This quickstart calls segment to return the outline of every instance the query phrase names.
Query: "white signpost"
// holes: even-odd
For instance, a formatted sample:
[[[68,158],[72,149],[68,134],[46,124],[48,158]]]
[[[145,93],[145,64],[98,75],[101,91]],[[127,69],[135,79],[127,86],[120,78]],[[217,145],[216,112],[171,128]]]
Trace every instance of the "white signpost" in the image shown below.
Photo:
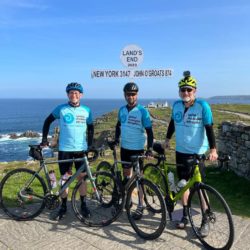
[[[92,78],[157,78],[168,77],[172,76],[172,70],[170,69],[149,69],[133,70],[135,69],[129,70],[112,70],[108,69],[110,70],[92,70],[91,75]]]
[[[135,45],[129,45],[125,47],[121,52],[120,58],[122,62],[126,67],[130,68],[134,68],[138,66],[138,65],[142,63],[143,59],[143,51],[139,46]]]
[[[126,45],[121,52],[120,56],[121,62],[129,69],[117,70],[108,69],[98,70],[92,70],[91,75],[92,78],[161,78],[168,77],[172,76],[173,72],[172,69],[137,69],[135,68],[143,62],[144,55],[143,51],[139,46],[135,45]]]

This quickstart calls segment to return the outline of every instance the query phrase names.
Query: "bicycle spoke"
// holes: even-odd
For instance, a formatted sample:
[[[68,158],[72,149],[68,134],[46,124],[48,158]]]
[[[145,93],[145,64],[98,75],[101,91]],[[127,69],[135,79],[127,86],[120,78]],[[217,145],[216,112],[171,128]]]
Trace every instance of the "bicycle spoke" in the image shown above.
[[[191,224],[195,233],[201,242],[207,247],[213,249],[226,249],[230,248],[233,242],[234,234],[234,230],[231,212],[230,211],[226,203],[222,197],[217,191],[210,187],[202,184],[200,189],[196,189],[191,192],[189,200],[189,213]]]
[[[28,169],[17,169],[10,172],[6,175],[2,181],[1,186],[0,194],[1,200],[1,204],[5,212],[11,217],[17,220],[24,220],[33,218],[39,214],[45,206],[44,199],[45,194],[46,190],[46,186],[40,177],[36,176],[34,177],[34,172]],[[29,183],[29,186],[26,184]],[[32,182],[29,181],[32,180]]]
[[[90,218],[84,217],[81,211],[81,202],[79,192],[79,187],[81,186],[81,182],[78,183],[73,192],[72,197],[72,203],[73,209],[78,219],[84,223],[90,226],[104,226],[108,225],[114,221],[119,215],[121,213],[124,202],[124,196],[120,193],[120,189],[114,178],[110,173],[104,172],[96,172],[94,175],[96,179],[95,181],[96,189],[95,191],[90,183],[88,183],[87,188],[86,203],[87,207],[90,211]],[[99,201],[96,194],[98,191]]]
[[[160,192],[157,187],[147,180],[140,180],[139,191],[137,187],[136,183],[133,183],[128,191],[126,208],[128,217],[130,222],[132,226],[139,236],[146,239],[155,239],[159,237],[165,228],[166,222],[166,210],[164,201],[162,196]],[[147,203],[152,207],[160,212],[155,213],[142,201],[146,197],[147,201],[153,201],[153,203]]]

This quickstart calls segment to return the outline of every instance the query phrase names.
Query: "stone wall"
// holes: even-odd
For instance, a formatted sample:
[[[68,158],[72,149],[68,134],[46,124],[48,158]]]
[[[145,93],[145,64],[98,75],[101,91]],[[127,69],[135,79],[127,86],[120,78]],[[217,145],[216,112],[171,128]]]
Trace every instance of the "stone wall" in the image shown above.
[[[250,180],[250,125],[247,125],[241,122],[234,123],[230,122],[223,122],[219,128],[218,143],[218,152],[222,154],[226,153],[231,156],[231,160],[229,164],[229,168],[233,170],[237,175],[242,176]]]

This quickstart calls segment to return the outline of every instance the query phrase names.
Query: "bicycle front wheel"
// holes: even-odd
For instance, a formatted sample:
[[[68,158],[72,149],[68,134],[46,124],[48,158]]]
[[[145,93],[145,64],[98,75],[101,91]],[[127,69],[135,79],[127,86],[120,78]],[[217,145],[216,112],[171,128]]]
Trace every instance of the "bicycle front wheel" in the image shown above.
[[[234,237],[234,227],[231,212],[226,202],[222,196],[213,188],[205,184],[201,183],[191,190],[189,197],[188,204],[188,211],[190,222],[195,234],[204,246],[209,249],[230,249],[233,243]]]
[[[10,171],[3,179],[0,186],[0,203],[5,213],[12,218],[16,220],[28,220],[33,218],[37,216],[41,213],[45,206],[44,198],[47,189],[44,181],[36,172],[29,169],[22,168]]]
[[[165,228],[166,224],[166,209],[164,200],[161,193],[155,184],[146,179],[142,178],[134,182],[130,187],[127,194],[126,207],[128,218],[132,227],[136,232],[139,236],[145,239],[150,239],[150,240],[158,238],[162,233]],[[151,199],[146,200],[154,200],[154,203],[150,204],[150,209],[147,204],[143,204],[144,197],[149,197],[150,195]],[[156,213],[152,211],[151,207],[152,207],[159,212]]]
[[[86,217],[82,211],[82,203],[80,193],[82,189],[83,181],[79,181],[75,187],[72,194],[72,204],[73,210],[78,219],[88,226],[106,226],[110,224],[117,219],[122,211],[124,204],[124,195],[122,191],[122,187],[117,183],[113,175],[109,173],[104,171],[100,171],[93,174],[93,178],[95,178],[95,189],[92,184],[88,179],[86,180],[87,190],[85,198],[85,203],[87,207],[90,212],[90,216]]]

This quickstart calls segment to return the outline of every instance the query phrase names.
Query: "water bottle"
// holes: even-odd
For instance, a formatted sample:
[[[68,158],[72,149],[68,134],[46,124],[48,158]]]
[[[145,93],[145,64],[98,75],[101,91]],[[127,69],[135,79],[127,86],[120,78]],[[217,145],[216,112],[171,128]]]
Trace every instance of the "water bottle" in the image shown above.
[[[60,182],[61,186],[63,186],[67,180],[71,177],[72,173],[68,171],[68,172],[65,173],[61,178]]]
[[[170,171],[168,174],[168,179],[170,190],[171,191],[172,191],[176,192],[176,188],[174,178],[174,174]]]
[[[49,173],[50,182],[53,189],[57,187],[57,183],[56,176],[54,170],[50,170]]]
[[[178,183],[177,185],[177,189],[176,187],[177,191],[179,191],[184,187],[186,187],[184,186],[188,183],[187,182],[185,179],[181,179]]]

